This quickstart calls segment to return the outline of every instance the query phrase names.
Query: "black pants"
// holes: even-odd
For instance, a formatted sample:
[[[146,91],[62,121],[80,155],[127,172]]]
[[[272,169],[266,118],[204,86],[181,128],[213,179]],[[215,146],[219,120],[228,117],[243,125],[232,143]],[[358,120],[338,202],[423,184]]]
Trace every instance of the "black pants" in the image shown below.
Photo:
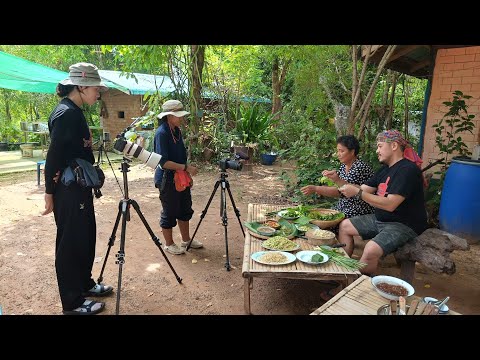
[[[177,226],[177,220],[188,221],[192,218],[194,211],[192,208],[192,200],[190,187],[179,193],[175,188],[173,178],[164,176],[161,186],[156,186],[159,190],[159,196],[162,206],[162,210],[160,214],[160,227],[168,229]]]
[[[55,259],[55,264],[57,279],[63,310],[72,310],[80,306],[86,300],[81,294],[96,285],[91,273],[95,256],[96,234],[96,226],[92,190],[81,188],[75,183],[67,187],[59,181],[54,197],[54,214],[57,227]]]

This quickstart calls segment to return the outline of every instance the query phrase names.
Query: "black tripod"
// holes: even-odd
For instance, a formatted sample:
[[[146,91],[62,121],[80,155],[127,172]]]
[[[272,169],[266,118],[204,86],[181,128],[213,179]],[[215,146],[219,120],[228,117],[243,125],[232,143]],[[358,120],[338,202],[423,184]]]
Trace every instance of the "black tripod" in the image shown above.
[[[220,215],[222,219],[222,225],[224,226],[225,234],[226,257],[226,261],[225,266],[228,272],[231,268],[229,259],[227,230],[228,222],[227,212],[226,197],[225,190],[227,190],[234,210],[240,225],[243,234],[245,237],[245,233],[242,224],[240,220],[240,213],[236,206],[230,189],[230,185],[227,179],[228,175],[226,172],[222,171],[220,175],[220,179],[216,181],[214,188],[205,208],[202,212],[200,216],[200,220],[197,226],[191,239],[186,248],[187,252],[193,240],[202,221],[205,216],[209,206],[220,184],[221,186],[221,196],[220,211]]]
[[[159,239],[154,233],[140,210],[138,203],[134,200],[128,198],[128,183],[127,174],[130,160],[124,157],[121,164],[121,171],[123,174],[124,193],[124,198],[120,200],[116,219],[112,233],[110,237],[106,254],[102,268],[97,283],[101,283],[103,279],[103,274],[105,267],[111,248],[114,244],[115,240],[115,236],[121,217],[122,219],[120,246],[118,253],[115,255],[117,259],[115,262],[119,265],[117,292],[116,303],[116,315],[119,315],[119,309],[121,289],[122,275],[125,253],[125,243],[126,227],[127,221],[130,221],[130,206],[131,204],[139,216],[153,241],[164,257],[179,283],[181,283],[183,279],[178,276],[170,262],[166,256]]]
[[[105,146],[106,142],[110,141],[109,137],[109,133],[104,133],[103,137],[98,141],[102,141],[98,149],[98,155],[97,159],[96,166],[100,167],[104,162],[103,158],[103,154],[105,156],[111,169],[117,183],[122,193],[123,196],[124,194],[122,188],[117,177],[107,153]],[[94,193],[96,198],[101,198],[102,194],[100,189],[94,189]]]
[[[105,143],[110,141],[110,138],[109,133],[104,133],[96,143],[101,142],[100,147],[99,145],[98,151],[97,164],[99,165],[103,164],[104,160],[103,159],[103,153],[107,159],[107,160],[111,167],[110,158],[109,160],[107,152],[105,148]]]

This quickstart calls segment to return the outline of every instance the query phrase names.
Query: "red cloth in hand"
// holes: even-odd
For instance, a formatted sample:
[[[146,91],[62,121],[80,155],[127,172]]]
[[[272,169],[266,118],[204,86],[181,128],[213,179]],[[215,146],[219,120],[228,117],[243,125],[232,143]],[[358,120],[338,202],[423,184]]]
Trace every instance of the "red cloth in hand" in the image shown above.
[[[174,175],[174,179],[175,187],[178,192],[182,192],[183,191],[188,187],[194,186],[193,185],[193,180],[188,172],[184,170],[176,170]]]

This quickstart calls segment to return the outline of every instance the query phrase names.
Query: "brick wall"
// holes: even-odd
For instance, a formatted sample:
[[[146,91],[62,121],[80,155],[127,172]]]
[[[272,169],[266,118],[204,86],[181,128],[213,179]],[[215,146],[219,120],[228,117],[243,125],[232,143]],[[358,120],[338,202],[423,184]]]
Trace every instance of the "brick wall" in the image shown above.
[[[112,89],[102,94],[102,100],[106,109],[107,116],[103,116],[103,124],[104,132],[109,132],[112,139],[134,121],[132,118],[134,118],[145,115],[147,108],[142,110],[143,105],[142,102],[142,95],[129,95],[115,89]],[[124,112],[124,117],[120,119],[120,112]]]
[[[435,140],[436,134],[432,126],[440,120],[449,109],[441,103],[452,100],[454,90],[460,90],[465,94],[473,97],[467,101],[469,114],[476,115],[473,120],[475,127],[472,135],[468,132],[461,135],[463,140],[467,145],[470,151],[480,142],[480,46],[473,47],[442,49],[438,50],[436,58],[433,76],[431,95],[428,106],[424,143],[424,150],[422,156],[425,166],[431,161],[437,160],[439,151],[435,144]],[[438,167],[430,169],[434,172]]]

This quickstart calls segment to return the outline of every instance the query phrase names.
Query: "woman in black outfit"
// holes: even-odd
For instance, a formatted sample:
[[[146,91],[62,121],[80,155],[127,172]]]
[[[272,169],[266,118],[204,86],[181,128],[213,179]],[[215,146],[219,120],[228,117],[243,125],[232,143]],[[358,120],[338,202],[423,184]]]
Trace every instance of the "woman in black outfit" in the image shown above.
[[[66,187],[61,180],[62,173],[74,159],[79,158],[94,164],[95,160],[92,149],[92,136],[81,107],[85,104],[92,105],[98,100],[100,91],[106,91],[107,87],[102,83],[96,66],[88,63],[78,63],[70,66],[69,77],[57,85],[57,95],[62,99],[50,115],[48,123],[51,141],[45,163],[45,210],[41,215],[46,215],[53,211],[57,228],[56,241],[55,264],[58,286],[64,314],[81,315],[97,314],[104,309],[106,303],[85,299],[85,296],[103,296],[112,292],[113,287],[95,283],[91,273],[95,255],[96,233],[96,223],[93,202],[92,189],[81,187],[75,181]]]

